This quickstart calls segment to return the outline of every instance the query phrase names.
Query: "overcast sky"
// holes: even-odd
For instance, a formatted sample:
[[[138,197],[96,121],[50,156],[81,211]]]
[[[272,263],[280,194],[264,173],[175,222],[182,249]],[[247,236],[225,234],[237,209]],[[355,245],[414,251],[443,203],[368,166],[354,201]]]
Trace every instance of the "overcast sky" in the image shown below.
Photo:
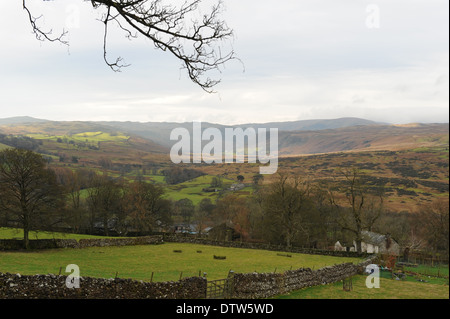
[[[46,13],[41,20],[44,27],[53,28],[55,35],[63,26],[69,29],[70,48],[54,43],[36,41],[20,0],[0,0],[0,118],[24,115],[54,120],[176,121],[205,121],[228,124],[356,117],[391,123],[432,122],[448,122],[449,51],[449,0],[281,0],[277,1],[255,0],[224,0],[226,9],[222,16],[234,31],[233,47],[242,63],[231,61],[221,73],[222,83],[216,87],[218,94],[208,94],[189,80],[179,61],[166,53],[157,51],[150,42],[143,39],[128,41],[119,29],[110,29],[110,58],[120,54],[131,66],[116,74],[103,62],[102,49],[103,25],[97,19],[99,15],[88,2],[80,0],[28,1],[37,14]],[[215,1],[205,0],[206,5]]]

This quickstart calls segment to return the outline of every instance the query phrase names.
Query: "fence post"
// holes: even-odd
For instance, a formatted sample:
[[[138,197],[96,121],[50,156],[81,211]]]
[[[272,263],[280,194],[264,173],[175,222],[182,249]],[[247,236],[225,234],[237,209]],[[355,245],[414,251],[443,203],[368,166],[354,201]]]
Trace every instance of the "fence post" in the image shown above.
[[[232,270],[230,270],[228,274],[228,276],[226,280],[226,287],[223,288],[226,288],[226,292],[224,294],[224,298],[230,299],[233,297],[234,293],[234,271]]]

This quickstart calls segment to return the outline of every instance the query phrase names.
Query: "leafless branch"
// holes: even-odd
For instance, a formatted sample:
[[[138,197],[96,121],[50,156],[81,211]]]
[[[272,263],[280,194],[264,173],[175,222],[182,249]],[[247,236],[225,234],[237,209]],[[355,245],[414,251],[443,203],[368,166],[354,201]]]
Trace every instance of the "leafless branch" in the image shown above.
[[[26,0],[23,0],[23,8],[27,13],[32,29],[32,30],[35,35],[37,40],[42,41],[59,42],[65,45],[69,45],[68,41],[64,40],[64,37],[67,35],[67,31],[63,30],[61,34],[57,37],[52,37],[52,30],[47,31],[43,31],[41,28],[37,23],[40,18],[42,18],[42,15],[37,17],[33,16],[28,8],[26,4]]]
[[[209,12],[198,18],[199,6],[202,0],[186,0],[180,5],[171,4],[169,0],[82,0],[90,2],[95,10],[106,10],[101,21],[105,24],[103,42],[104,60],[115,72],[128,65],[122,63],[123,59],[119,57],[112,63],[107,58],[107,48],[108,28],[109,24],[114,23],[124,32],[126,37],[130,39],[140,35],[151,40],[156,48],[170,53],[182,62],[182,68],[187,70],[189,78],[207,92],[214,92],[213,88],[221,81],[210,78],[208,74],[214,71],[221,72],[221,67],[227,62],[236,58],[234,50],[230,48],[224,53],[222,47],[226,41],[233,37],[233,32],[220,17],[224,6],[222,0],[217,0],[216,4],[212,6]],[[55,38],[50,37],[51,32],[43,32],[35,22],[40,18],[33,18],[24,1],[23,5],[29,16],[31,25],[36,36],[40,40],[58,41],[67,44],[63,39],[65,32],[59,37]]]

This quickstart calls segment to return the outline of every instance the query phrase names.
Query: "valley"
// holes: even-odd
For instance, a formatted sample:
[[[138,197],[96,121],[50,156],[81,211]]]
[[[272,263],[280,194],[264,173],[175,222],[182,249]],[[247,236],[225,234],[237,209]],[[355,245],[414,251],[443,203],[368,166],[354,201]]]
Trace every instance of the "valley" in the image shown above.
[[[333,129],[330,120],[322,124],[310,121],[285,123],[267,123],[267,127],[279,127],[279,164],[278,173],[297,175],[314,183],[326,184],[342,180],[342,170],[357,169],[367,176],[367,186],[374,189],[383,189],[387,200],[385,204],[388,209],[399,212],[413,212],[419,206],[440,198],[448,201],[449,188],[448,177],[449,146],[448,124],[425,124],[395,125],[377,124],[369,121],[344,119],[336,121]],[[166,197],[176,200],[187,198],[197,203],[204,198],[215,199],[225,193],[235,183],[238,175],[243,175],[245,188],[237,191],[240,196],[250,195],[254,189],[252,178],[259,173],[259,164],[204,164],[178,164],[176,166],[201,170],[206,176],[174,185],[166,185],[163,170],[174,166],[169,157],[170,144],[160,142],[164,140],[169,141],[170,130],[176,127],[192,128],[192,124],[184,123],[69,122],[24,119],[0,120],[0,133],[5,137],[0,142],[0,148],[6,148],[7,138],[28,137],[29,147],[47,157],[52,167],[66,167],[75,170],[80,168],[106,172],[111,176],[121,176],[132,181],[137,177],[166,186]],[[224,182],[221,192],[205,192],[214,176],[220,176]],[[270,183],[278,174],[264,175],[263,183]],[[310,127],[322,128],[311,132]],[[255,129],[264,125],[254,124]],[[225,126],[216,126],[223,130]]]

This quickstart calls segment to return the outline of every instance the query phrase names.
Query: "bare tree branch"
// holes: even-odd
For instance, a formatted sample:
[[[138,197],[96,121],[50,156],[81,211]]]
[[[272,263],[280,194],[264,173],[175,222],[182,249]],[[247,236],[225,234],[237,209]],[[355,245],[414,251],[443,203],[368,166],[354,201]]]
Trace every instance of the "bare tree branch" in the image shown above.
[[[37,17],[34,17],[31,13],[26,4],[26,0],[23,0],[23,8],[27,13],[30,23],[32,27],[32,30],[35,35],[37,40],[42,41],[59,42],[65,45],[68,45],[68,42],[63,38],[67,35],[67,31],[63,30],[61,34],[57,37],[52,37],[52,32],[51,28],[49,31],[44,31],[39,27],[37,23],[40,18],[42,18],[42,15]]]
[[[210,78],[208,74],[216,71],[221,73],[221,67],[227,62],[236,58],[234,50],[230,47],[227,51],[223,52],[222,48],[226,40],[233,38],[233,32],[220,17],[224,6],[222,0],[217,0],[216,4],[212,6],[208,13],[199,16],[201,0],[186,0],[180,5],[171,4],[169,0],[82,0],[90,2],[95,10],[105,10],[101,20],[105,25],[103,40],[104,59],[107,65],[116,72],[129,65],[122,63],[123,59],[119,56],[114,62],[110,62],[107,57],[108,26],[112,23],[116,24],[125,34],[128,39],[135,38],[139,35],[151,40],[156,48],[170,53],[182,62],[182,68],[187,70],[189,78],[207,92],[211,93],[220,80]],[[34,18],[23,0],[23,6],[29,16],[31,25],[36,36],[40,40],[58,41],[67,44],[63,37],[67,34],[66,30],[57,38],[50,37],[52,31],[44,32],[36,23],[39,18]]]

